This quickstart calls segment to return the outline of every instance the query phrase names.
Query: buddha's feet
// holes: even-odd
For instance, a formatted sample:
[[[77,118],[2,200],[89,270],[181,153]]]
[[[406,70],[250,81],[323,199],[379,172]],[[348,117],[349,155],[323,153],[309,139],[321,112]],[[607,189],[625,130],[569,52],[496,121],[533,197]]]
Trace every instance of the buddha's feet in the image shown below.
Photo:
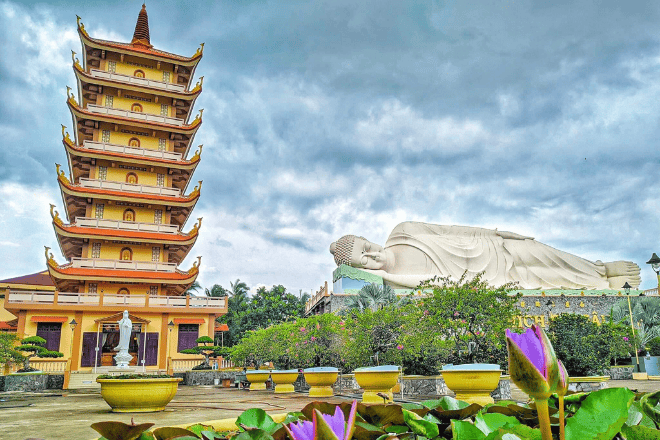
[[[636,288],[641,284],[640,270],[639,266],[633,262],[625,261],[617,261],[605,263],[606,276],[612,290],[620,290],[627,281],[632,288]]]

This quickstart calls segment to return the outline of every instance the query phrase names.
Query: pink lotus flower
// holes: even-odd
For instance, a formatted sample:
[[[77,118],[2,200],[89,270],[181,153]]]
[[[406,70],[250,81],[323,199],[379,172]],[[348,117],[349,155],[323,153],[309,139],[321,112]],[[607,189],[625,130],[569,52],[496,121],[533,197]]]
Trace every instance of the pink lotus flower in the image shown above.
[[[397,350],[402,350],[404,348],[403,345],[400,344],[396,346]]]
[[[313,413],[313,420],[293,423],[284,426],[294,440],[316,440],[320,439],[331,440],[351,440],[355,426],[357,403],[355,399],[352,404],[348,419],[344,421],[344,415],[338,404],[335,409],[335,413],[332,415],[320,413],[316,408]]]
[[[629,339],[628,337],[623,337],[623,340],[627,342]]]

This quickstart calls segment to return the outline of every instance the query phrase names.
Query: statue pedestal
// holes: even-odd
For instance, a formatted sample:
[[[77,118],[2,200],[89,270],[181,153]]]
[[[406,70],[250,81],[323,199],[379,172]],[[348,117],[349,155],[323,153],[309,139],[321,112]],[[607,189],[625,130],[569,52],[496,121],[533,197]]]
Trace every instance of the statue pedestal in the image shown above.
[[[121,369],[129,369],[128,363],[132,360],[133,356],[124,351],[120,351],[114,358],[116,362],[116,368]]]
[[[383,278],[368,272],[342,264],[333,273],[333,292],[338,293],[355,294],[363,287],[366,285],[371,284],[383,285]]]

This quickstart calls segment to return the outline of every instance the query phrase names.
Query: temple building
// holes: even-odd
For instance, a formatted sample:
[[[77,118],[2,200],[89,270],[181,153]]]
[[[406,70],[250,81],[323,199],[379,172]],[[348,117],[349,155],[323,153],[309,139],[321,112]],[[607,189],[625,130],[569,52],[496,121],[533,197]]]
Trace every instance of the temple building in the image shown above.
[[[196,345],[198,336],[214,336],[216,318],[227,312],[225,299],[186,295],[186,291],[197,278],[201,256],[190,267],[180,270],[179,265],[188,256],[198,237],[202,220],[189,221],[200,194],[202,182],[190,183],[201,158],[202,146],[193,149],[194,136],[202,124],[202,110],[193,116],[193,107],[202,90],[203,77],[193,85],[194,71],[202,57],[203,43],[191,58],[157,50],[151,45],[147,12],[143,4],[130,44],[92,38],[78,17],[78,32],[82,46],[81,55],[71,54],[77,85],[76,93],[67,87],[67,104],[72,116],[71,130],[62,127],[62,139],[68,166],[57,165],[57,182],[61,191],[63,209],[51,205],[52,222],[61,253],[67,261],[63,263],[46,247],[47,277],[43,273],[26,276],[27,283],[22,283],[21,277],[0,281],[0,290],[4,289],[4,308],[17,319],[2,319],[8,329],[14,328],[20,337],[38,335],[45,338],[49,349],[62,352],[71,372],[98,372],[113,366],[119,335],[117,325],[123,311],[128,309],[133,328],[129,352],[133,357],[131,364],[149,370],[172,371],[173,363],[192,357],[178,352]]]

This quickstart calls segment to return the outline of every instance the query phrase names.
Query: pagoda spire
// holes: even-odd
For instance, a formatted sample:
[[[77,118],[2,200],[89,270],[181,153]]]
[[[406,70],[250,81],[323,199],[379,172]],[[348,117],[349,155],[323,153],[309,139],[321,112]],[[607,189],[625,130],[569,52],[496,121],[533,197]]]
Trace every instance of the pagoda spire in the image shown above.
[[[143,2],[142,8],[139,12],[135,29],[133,38],[131,44],[135,45],[137,44],[149,47],[153,47],[150,43],[150,39],[148,17],[146,9],[146,6]]]

